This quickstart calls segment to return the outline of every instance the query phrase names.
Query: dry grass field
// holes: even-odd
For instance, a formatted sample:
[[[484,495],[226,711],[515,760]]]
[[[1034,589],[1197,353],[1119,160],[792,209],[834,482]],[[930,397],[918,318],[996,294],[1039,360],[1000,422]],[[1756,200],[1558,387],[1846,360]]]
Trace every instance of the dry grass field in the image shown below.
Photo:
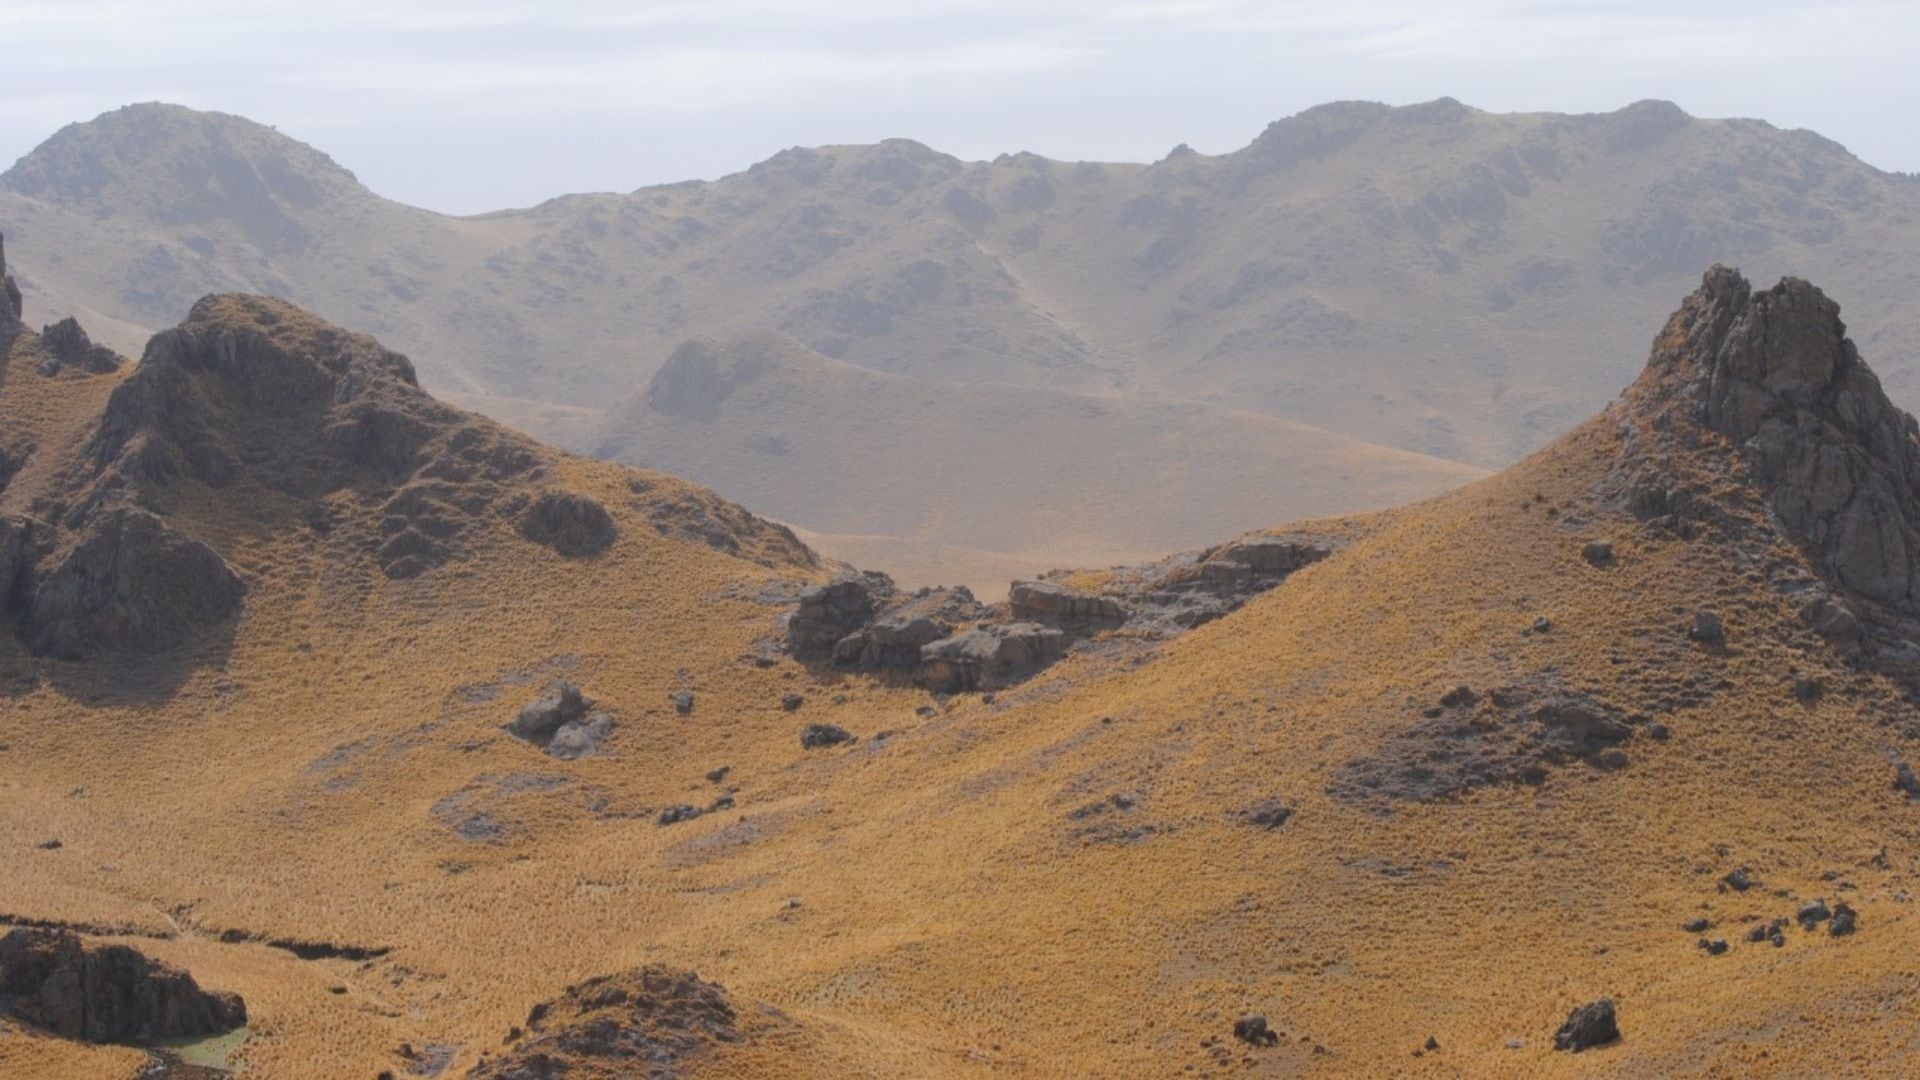
[[[741,1015],[741,1036],[679,1061],[683,1074],[740,1076],[1165,1075],[1912,1075],[1920,938],[1909,895],[1920,860],[1920,814],[1889,782],[1920,736],[1905,689],[1843,660],[1805,627],[1784,583],[1811,577],[1805,554],[1773,536],[1728,445],[1709,437],[1664,463],[1669,487],[1696,491],[1724,512],[1692,540],[1650,528],[1613,498],[1626,433],[1654,435],[1647,389],[1503,473],[1431,501],[1338,524],[1351,542],[1234,614],[1164,643],[1103,637],[1010,691],[937,699],[904,683],[763,659],[794,588],[831,572],[765,533],[747,531],[741,558],[675,531],[689,505],[719,505],[678,480],[539,450],[545,483],[596,499],[611,512],[619,538],[599,555],[567,559],[497,521],[427,573],[391,580],[353,551],[313,542],[295,499],[177,481],[172,520],[211,542],[247,583],[239,618],[155,657],[55,661],[0,643],[0,912],[120,939],[247,1000],[252,1024],[229,1064],[257,1077],[416,1075],[427,1056],[463,1073],[569,984],[656,963],[723,984]],[[0,495],[0,513],[23,512],[56,486],[119,376],[40,378],[21,360],[24,338],[0,383],[0,416],[38,445],[31,464]],[[1504,739],[1494,704],[1507,692],[1578,698],[1633,725],[1623,757],[1546,757]],[[559,761],[500,730],[519,707],[564,675],[618,720],[601,756]],[[39,1038],[12,1026],[0,1038],[0,1074],[132,1078],[142,1055]],[[1623,1040],[1576,1056],[1553,1051],[1552,1035],[1571,1007],[1606,994],[1618,1002]],[[1742,933],[1817,896],[1858,909],[1853,936],[1790,928],[1778,949]],[[1236,1043],[1230,1028],[1246,1012],[1262,1012],[1281,1036],[1271,1048]],[[798,730],[816,720],[848,728],[853,744],[803,751]],[[665,827],[657,812],[725,794],[733,806]],[[1723,645],[1688,640],[1689,619],[1706,608],[1726,623]],[[1711,957],[1681,925],[1699,916],[1732,947]],[[1276,799],[1294,811],[1278,829],[1249,825],[1248,811]],[[329,494],[340,521],[365,512],[366,487]],[[1465,768],[1479,752],[1533,773]],[[1615,545],[1606,566],[1582,558],[1595,538]],[[1440,701],[1464,684],[1478,703],[1463,711]],[[1740,866],[1758,883],[1744,892],[1720,884]]]

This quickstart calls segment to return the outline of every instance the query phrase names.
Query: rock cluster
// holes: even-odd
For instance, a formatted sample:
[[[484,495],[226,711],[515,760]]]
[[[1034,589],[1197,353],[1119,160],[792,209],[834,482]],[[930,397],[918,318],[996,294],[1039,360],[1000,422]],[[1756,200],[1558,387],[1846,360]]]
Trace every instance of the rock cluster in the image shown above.
[[[122,358],[110,349],[94,344],[75,318],[69,317],[56,323],[44,327],[40,335],[43,348],[49,355],[38,370],[44,375],[54,375],[63,370],[72,370],[87,374],[106,374],[118,370]]]
[[[40,653],[74,660],[97,651],[151,651],[174,646],[200,630],[230,617],[239,609],[246,588],[235,572],[207,545],[175,530],[159,517],[136,507],[114,506],[89,516],[74,541],[39,575],[22,625],[28,645]]]
[[[527,705],[503,728],[510,734],[540,748],[550,756],[566,761],[597,754],[601,744],[613,731],[616,722],[609,713],[594,709],[594,702],[586,697],[576,684],[562,681],[537,700]]]
[[[1603,997],[1574,1009],[1556,1033],[1554,1039],[1554,1049],[1562,1051],[1578,1052],[1611,1043],[1620,1038],[1615,1007],[1610,998]]]
[[[153,961],[127,945],[90,946],[69,931],[20,927],[0,938],[0,1011],[58,1035],[91,1042],[149,1045],[165,1040],[222,1033],[246,1024],[246,1006],[236,994],[202,990],[189,974]]]
[[[1147,637],[1167,637],[1225,614],[1302,567],[1332,554],[1332,544],[1308,538],[1259,535],[1145,566],[1116,568],[1098,589],[1079,588],[1057,578],[1015,581],[1005,604],[983,605],[962,587],[900,591],[881,573],[848,573],[803,592],[787,623],[787,649],[798,659],[850,669],[903,672],[935,692],[989,691],[1019,682],[1064,656],[1074,642],[1121,629]]]

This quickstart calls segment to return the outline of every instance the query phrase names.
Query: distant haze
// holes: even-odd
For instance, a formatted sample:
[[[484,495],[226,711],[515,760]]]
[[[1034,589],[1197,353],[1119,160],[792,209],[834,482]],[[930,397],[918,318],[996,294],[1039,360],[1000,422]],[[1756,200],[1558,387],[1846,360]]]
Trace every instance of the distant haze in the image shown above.
[[[1462,0],[1352,4],[1202,0],[1015,2],[1011,0],[659,0],[638,4],[607,0],[239,3],[214,0],[11,0],[0,8],[7,75],[0,89],[0,166],[19,157],[59,127],[136,100],[163,100],[250,116],[327,150],[377,192],[423,207],[461,214],[533,203],[564,191],[615,190],[734,172],[786,146],[864,142],[905,135],[970,160],[1025,148],[1059,159],[1154,160],[1180,141],[1212,154],[1243,146],[1269,121],[1322,101],[1350,98],[1406,103],[1450,95],[1486,110],[1606,111],[1645,97],[1671,98],[1696,116],[1749,116],[1821,132],[1882,169],[1920,171],[1920,138],[1910,116],[1920,97],[1920,7],[1909,0],[1854,0],[1842,3]]]

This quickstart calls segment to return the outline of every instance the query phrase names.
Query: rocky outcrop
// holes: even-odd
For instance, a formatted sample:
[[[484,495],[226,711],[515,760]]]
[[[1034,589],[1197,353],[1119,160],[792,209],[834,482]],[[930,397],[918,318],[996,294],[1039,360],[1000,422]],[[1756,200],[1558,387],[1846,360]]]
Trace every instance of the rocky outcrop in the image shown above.
[[[925,683],[937,693],[995,689],[1020,681],[1066,655],[1069,639],[1060,628],[1028,622],[982,626],[925,646],[922,656]]]
[[[597,554],[612,545],[618,534],[612,517],[601,504],[585,496],[563,491],[546,491],[538,496],[522,517],[520,531],[528,539],[552,548],[564,557],[583,557]]]
[[[90,946],[69,931],[20,927],[0,938],[0,1011],[60,1036],[92,1042],[147,1045],[170,1039],[223,1033],[246,1024],[246,1006],[236,994],[202,990],[189,974],[153,961],[127,945]]]
[[[981,605],[966,588],[925,588],[902,595],[884,574],[847,574],[803,592],[787,624],[789,653],[802,661],[828,661],[843,669],[904,671],[935,692],[990,690],[1018,683],[1063,657],[1075,642],[1122,630],[1138,638],[1166,638],[1228,613],[1297,570],[1330,555],[1336,544],[1323,536],[1254,534],[1204,551],[1178,555],[1155,564],[1117,568],[1098,576],[1095,588],[1071,585],[1060,575],[1013,582],[1006,603]]]
[[[566,1077],[663,1077],[680,1075],[698,1059],[743,1039],[742,1024],[724,988],[691,973],[650,965],[622,975],[593,978],[567,988],[560,998],[533,1006],[524,1024],[508,1034],[509,1048],[501,1057],[481,1060],[469,1074],[470,1080],[553,1080]]]
[[[1012,617],[1017,620],[1040,623],[1065,629],[1070,628],[1082,634],[1117,628],[1126,621],[1127,612],[1113,597],[1081,591],[1053,581],[1015,581],[1010,588],[1009,604]]]
[[[1655,428],[1685,421],[1702,424],[1732,441],[1781,529],[1806,550],[1819,571],[1841,591],[1905,614],[1920,614],[1920,429],[1911,416],[1894,407],[1846,334],[1837,304],[1808,282],[1791,278],[1757,293],[1737,271],[1716,265],[1668,323],[1656,342],[1646,373],[1630,393],[1630,401],[1654,419]],[[1630,438],[1628,455],[1646,449]]]
[[[74,660],[99,650],[149,651],[173,647],[203,628],[231,617],[239,608],[246,587],[215,550],[176,531],[160,518],[139,508],[119,506],[91,515],[78,537],[35,582],[23,626],[27,642],[35,651]]]
[[[118,370],[122,358],[111,350],[93,343],[76,319],[69,317],[43,328],[41,338],[44,349],[49,355],[40,368],[41,375],[51,375],[67,370],[90,374],[105,374]]]

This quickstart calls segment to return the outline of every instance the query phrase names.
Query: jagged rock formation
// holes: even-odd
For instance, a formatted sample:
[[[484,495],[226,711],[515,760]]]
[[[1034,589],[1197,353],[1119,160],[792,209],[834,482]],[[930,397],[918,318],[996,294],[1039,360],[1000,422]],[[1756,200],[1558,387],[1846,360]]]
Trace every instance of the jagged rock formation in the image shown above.
[[[150,1045],[169,1039],[222,1033],[246,1024],[245,1002],[235,994],[202,990],[189,974],[156,962],[125,945],[89,945],[69,931],[19,927],[0,937],[0,1011],[60,1036],[100,1043]]]
[[[42,344],[51,357],[39,368],[42,375],[52,375],[64,370],[75,370],[88,374],[100,374],[111,373],[119,368],[121,360],[118,354],[107,348],[94,344],[75,318],[69,317],[43,328],[41,334]]]
[[[524,1025],[508,1034],[509,1050],[498,1059],[483,1059],[469,1074],[470,1080],[599,1080],[603,1078],[676,1076],[702,1056],[742,1040],[742,1024],[724,988],[693,973],[651,965],[621,975],[596,977],[567,988],[560,998],[533,1006]]]
[[[523,707],[504,728],[508,733],[540,748],[550,756],[564,760],[572,760],[593,755],[615,726],[614,718],[606,712],[594,709],[594,702],[586,697],[578,686],[570,682],[561,682],[540,698]]]
[[[1685,420],[1702,424],[1731,440],[1783,532],[1807,550],[1817,568],[1844,594],[1908,615],[1920,613],[1920,430],[1912,416],[1894,407],[1846,334],[1838,305],[1806,281],[1790,278],[1757,293],[1737,271],[1716,265],[1670,320],[1657,340],[1645,375],[1629,394],[1629,402],[1663,428]],[[1648,477],[1632,491],[1638,509],[1646,514],[1667,512],[1676,498],[1659,484],[1658,451],[1632,440],[1623,455]],[[1813,621],[1843,624],[1845,617],[1823,607]]]

